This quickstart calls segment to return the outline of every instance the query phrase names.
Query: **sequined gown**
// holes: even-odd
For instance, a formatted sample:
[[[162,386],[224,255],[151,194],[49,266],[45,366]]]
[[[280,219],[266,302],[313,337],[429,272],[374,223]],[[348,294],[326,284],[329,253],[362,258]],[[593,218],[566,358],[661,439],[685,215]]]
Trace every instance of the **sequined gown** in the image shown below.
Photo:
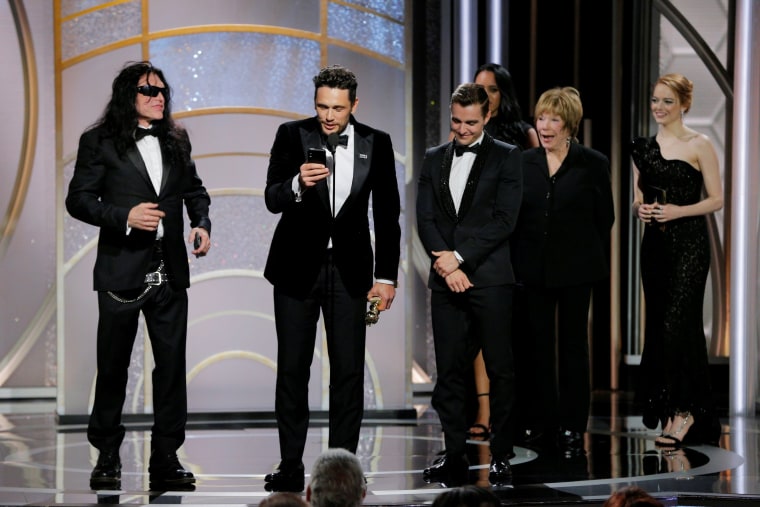
[[[641,272],[646,306],[645,323],[645,342],[641,362],[637,400],[644,404],[644,423],[652,429],[676,411],[690,411],[695,417],[695,430],[704,432],[703,436],[714,436],[716,420],[714,415],[703,321],[703,302],[710,261],[710,247],[705,216],[701,215],[674,220],[663,224],[651,223],[646,225],[641,246]],[[665,189],[667,203],[686,206],[702,199],[703,174],[685,161],[664,159],[654,137],[633,139],[632,156],[639,171],[639,186],[647,197],[653,186]]]

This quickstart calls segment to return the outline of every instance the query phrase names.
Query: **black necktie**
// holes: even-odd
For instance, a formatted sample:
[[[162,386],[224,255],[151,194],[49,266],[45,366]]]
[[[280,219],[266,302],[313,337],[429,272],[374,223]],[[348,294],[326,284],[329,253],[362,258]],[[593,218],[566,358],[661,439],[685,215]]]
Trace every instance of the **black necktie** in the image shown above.
[[[155,129],[151,128],[147,129],[138,127],[135,131],[134,135],[135,139],[135,141],[138,141],[145,137],[149,135],[156,136],[156,134]]]
[[[480,143],[472,145],[467,145],[455,144],[454,149],[455,149],[455,153],[457,157],[462,156],[466,152],[471,152],[477,154],[480,147]]]
[[[348,143],[348,135],[340,135],[339,138],[339,146],[347,147]]]

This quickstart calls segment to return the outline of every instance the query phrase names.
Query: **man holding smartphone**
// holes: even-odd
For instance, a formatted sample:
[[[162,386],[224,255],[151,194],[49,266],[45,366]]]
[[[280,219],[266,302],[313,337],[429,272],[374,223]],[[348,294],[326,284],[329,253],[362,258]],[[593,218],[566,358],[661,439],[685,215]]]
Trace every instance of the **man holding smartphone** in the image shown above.
[[[304,466],[302,461],[309,421],[308,385],[320,311],[324,319],[330,366],[329,447],[356,451],[363,414],[364,396],[365,316],[368,299],[380,297],[379,310],[389,310],[394,300],[400,253],[400,201],[392,143],[388,134],[358,122],[352,117],[358,104],[356,76],[340,65],[323,68],[313,79],[316,117],[283,123],[279,128],[272,147],[265,192],[266,206],[272,213],[282,213],[271,244],[264,275],[274,285],[274,307],[278,346],[275,410],[278,423],[281,458],[278,470],[265,478],[267,490],[301,492],[304,487]],[[323,161],[308,161],[308,148],[317,148],[326,155]],[[371,194],[375,238],[374,257],[369,224],[369,200]]]

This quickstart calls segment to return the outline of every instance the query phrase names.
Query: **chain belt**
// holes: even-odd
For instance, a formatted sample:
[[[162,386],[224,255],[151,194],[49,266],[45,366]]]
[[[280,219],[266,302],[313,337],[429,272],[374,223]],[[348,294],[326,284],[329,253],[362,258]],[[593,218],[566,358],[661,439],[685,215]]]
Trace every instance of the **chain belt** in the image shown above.
[[[162,259],[156,271],[148,273],[145,276],[144,282],[146,286],[142,293],[135,298],[129,299],[122,298],[111,291],[107,291],[110,297],[120,303],[133,303],[141,300],[151,291],[153,287],[159,286],[170,281],[170,276],[163,272],[164,266],[163,260]]]

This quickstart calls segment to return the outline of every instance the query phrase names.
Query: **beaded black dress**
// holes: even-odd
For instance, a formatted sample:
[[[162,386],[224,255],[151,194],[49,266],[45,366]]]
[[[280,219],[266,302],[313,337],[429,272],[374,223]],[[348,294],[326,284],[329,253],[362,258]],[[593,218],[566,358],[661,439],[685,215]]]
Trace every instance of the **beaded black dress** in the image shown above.
[[[636,398],[644,407],[644,423],[652,429],[676,412],[690,411],[694,416],[695,424],[691,431],[698,431],[704,442],[717,439],[716,427],[703,321],[703,301],[710,264],[710,248],[706,218],[701,215],[673,220],[663,224],[653,222],[646,224],[641,247],[641,273],[646,307],[645,318],[645,342],[640,365],[640,377]],[[635,138],[632,143],[632,157],[639,171],[638,183],[648,203],[654,198],[678,205],[694,204],[702,199],[703,174],[686,161],[665,159],[655,138]]]

